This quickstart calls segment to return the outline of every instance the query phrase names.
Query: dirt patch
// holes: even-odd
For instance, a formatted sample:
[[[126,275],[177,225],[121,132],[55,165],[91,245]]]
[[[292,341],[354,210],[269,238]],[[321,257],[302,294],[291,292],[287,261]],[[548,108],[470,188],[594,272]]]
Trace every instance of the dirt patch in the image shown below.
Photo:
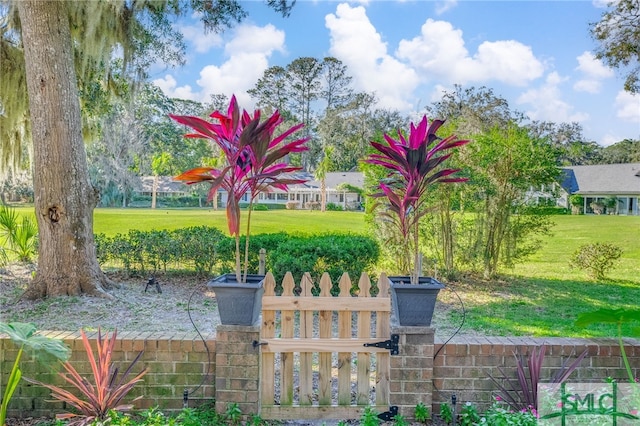
[[[57,297],[34,301],[25,300],[21,297],[27,286],[34,270],[33,266],[11,265],[0,269],[0,308],[3,322],[33,322],[39,330],[72,331],[101,329],[106,330],[156,332],[196,332],[194,326],[203,334],[214,335],[219,321],[215,296],[206,286],[208,279],[182,275],[164,274],[156,276],[161,294],[154,285],[146,286],[150,277],[129,277],[120,272],[108,272],[109,277],[114,281],[121,284],[121,288],[110,290],[111,299],[87,296]],[[445,289],[439,298],[434,315],[433,324],[437,324],[436,339],[445,340],[455,333],[459,325],[448,320],[450,311],[459,309],[456,299]],[[476,335],[472,330],[461,330],[458,334]]]
[[[108,291],[112,298],[104,298],[85,296],[57,297],[34,301],[25,300],[21,297],[31,278],[32,268],[18,265],[14,265],[0,270],[0,309],[2,313],[2,320],[6,322],[33,322],[39,330],[76,331],[81,329],[96,330],[100,327],[104,330],[159,332],[164,331],[195,332],[194,324],[202,334],[214,334],[219,321],[216,311],[217,307],[214,294],[206,288],[207,280],[194,277],[165,275],[157,277],[160,293],[155,285],[146,286],[149,277],[132,278],[116,272],[108,273],[109,277],[114,281],[121,284],[121,288]]]

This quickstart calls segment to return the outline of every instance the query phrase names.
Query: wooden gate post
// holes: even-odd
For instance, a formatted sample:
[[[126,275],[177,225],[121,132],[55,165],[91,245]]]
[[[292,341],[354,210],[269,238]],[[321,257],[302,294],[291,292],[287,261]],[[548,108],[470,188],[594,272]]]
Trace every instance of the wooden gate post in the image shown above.
[[[431,410],[432,404],[432,389],[434,342],[434,329],[430,327],[402,326],[392,325],[390,333],[399,335],[399,354],[391,357],[390,384],[390,406],[398,406],[398,413],[409,419],[413,419],[415,406],[421,402]]]
[[[216,329],[215,380],[215,407],[217,413],[224,413],[230,403],[237,403],[244,416],[259,413],[259,347],[254,344],[260,337],[260,326],[219,325]]]

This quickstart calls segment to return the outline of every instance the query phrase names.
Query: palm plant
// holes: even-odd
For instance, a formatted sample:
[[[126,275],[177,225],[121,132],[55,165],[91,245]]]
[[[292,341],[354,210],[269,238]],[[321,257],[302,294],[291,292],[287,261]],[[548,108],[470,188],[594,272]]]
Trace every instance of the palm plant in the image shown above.
[[[37,251],[37,241],[38,229],[36,223],[30,218],[24,215],[21,219],[16,210],[7,206],[0,205],[0,237],[6,247],[2,248],[0,258],[8,260],[7,254],[11,252],[22,262],[30,262]]]
[[[194,132],[185,137],[208,139],[215,143],[222,151],[226,162],[219,167],[198,167],[185,172],[175,178],[188,184],[203,182],[209,182],[211,186],[208,197],[209,202],[216,196],[219,189],[224,189],[228,195],[226,207],[227,221],[230,235],[235,237],[236,247],[236,282],[246,282],[247,272],[251,213],[253,202],[260,192],[269,191],[272,187],[287,191],[288,185],[306,182],[305,179],[292,178],[290,174],[302,168],[288,165],[285,161],[289,154],[307,150],[306,144],[308,137],[287,142],[287,138],[302,128],[304,124],[298,124],[275,136],[276,129],[284,121],[278,110],[265,120],[261,122],[261,111],[256,109],[251,116],[245,109],[241,112],[235,97],[233,95],[226,114],[216,111],[211,114],[212,122],[193,116],[169,115],[176,121],[191,128]],[[240,202],[247,193],[249,197],[249,204],[244,257],[244,273],[242,275],[240,245]]]
[[[404,240],[402,260],[400,264],[405,266],[411,277],[411,283],[416,284],[420,275],[418,268],[419,262],[418,227],[420,219],[431,210],[426,199],[427,192],[433,185],[440,183],[463,182],[468,178],[452,176],[460,170],[443,168],[440,166],[453,154],[444,152],[468,143],[468,140],[459,140],[453,134],[443,139],[436,135],[437,130],[444,124],[444,120],[433,120],[430,124],[424,115],[417,127],[411,122],[408,139],[399,129],[398,140],[384,133],[385,143],[372,141],[371,145],[378,152],[369,156],[364,162],[386,168],[389,172],[387,176],[379,185],[379,192],[372,194],[373,198],[386,200],[376,203],[376,207],[384,204],[384,208],[378,215],[388,220],[398,231]]]
[[[30,323],[6,323],[0,322],[0,334],[5,334],[9,336],[10,340],[20,347],[18,352],[5,387],[0,408],[0,425],[5,425],[5,421],[9,402],[15,391],[22,376],[22,372],[19,365],[22,355],[25,350],[31,350],[37,358],[43,358],[43,355],[48,354],[60,360],[67,360],[70,354],[70,349],[60,340],[36,334],[36,326]]]

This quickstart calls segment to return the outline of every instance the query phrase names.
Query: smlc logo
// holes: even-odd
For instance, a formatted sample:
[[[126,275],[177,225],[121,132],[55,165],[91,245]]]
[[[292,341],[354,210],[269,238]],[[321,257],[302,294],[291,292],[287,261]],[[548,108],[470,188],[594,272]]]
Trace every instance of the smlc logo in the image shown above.
[[[550,426],[560,425],[565,426],[580,425],[603,426],[614,425],[612,426],[640,425],[640,387],[636,384],[619,384],[614,382],[606,384],[582,383],[554,385],[541,384],[538,388],[538,401],[539,425]]]

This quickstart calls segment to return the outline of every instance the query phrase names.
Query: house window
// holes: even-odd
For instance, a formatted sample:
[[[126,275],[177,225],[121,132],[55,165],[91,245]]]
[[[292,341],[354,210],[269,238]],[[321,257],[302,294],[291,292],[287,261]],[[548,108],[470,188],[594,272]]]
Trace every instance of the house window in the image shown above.
[[[277,200],[280,201],[287,201],[288,199],[288,194],[286,193],[278,193],[277,196]]]

